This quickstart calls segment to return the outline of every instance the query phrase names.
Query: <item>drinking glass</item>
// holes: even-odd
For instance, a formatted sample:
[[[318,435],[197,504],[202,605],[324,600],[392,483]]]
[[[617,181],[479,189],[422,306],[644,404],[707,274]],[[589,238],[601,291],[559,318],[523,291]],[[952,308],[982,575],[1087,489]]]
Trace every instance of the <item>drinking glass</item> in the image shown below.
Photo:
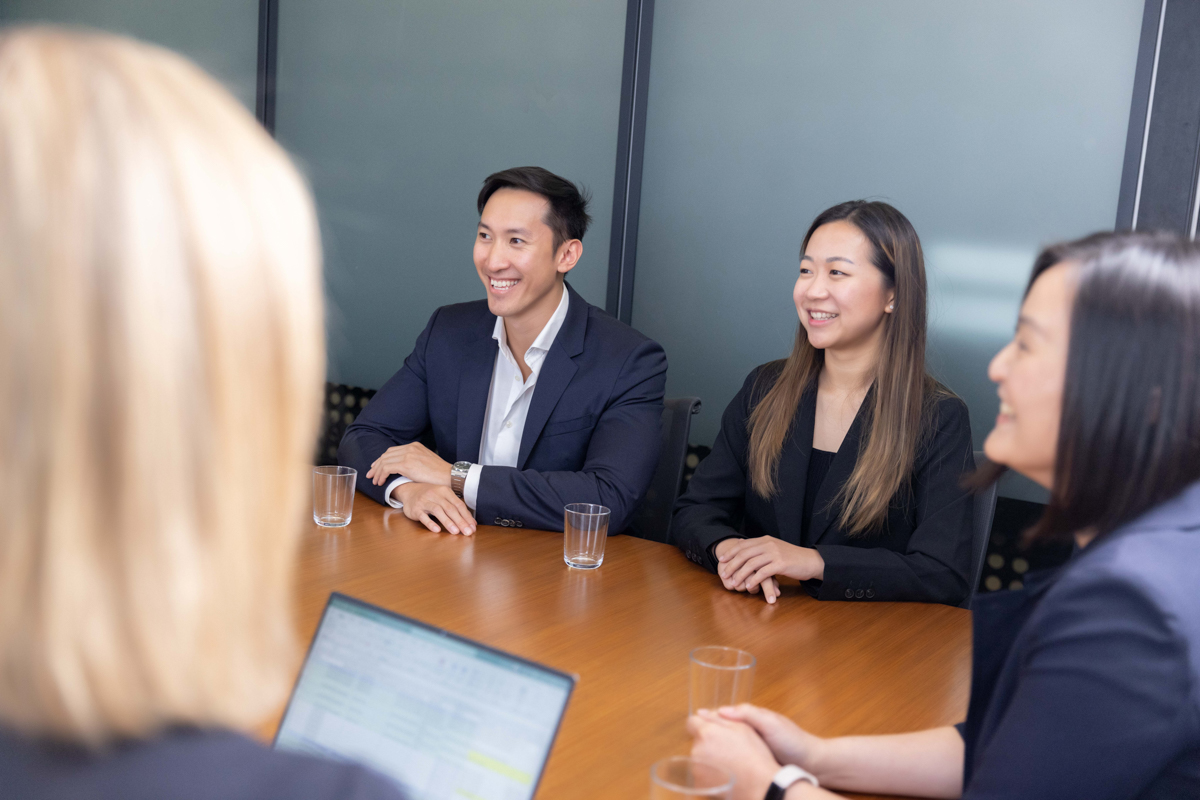
[[[735,705],[750,700],[756,660],[749,652],[731,647],[707,646],[694,649],[690,654],[690,689],[689,716],[699,709],[716,709],[722,706]]]
[[[676,756],[661,760],[652,766],[650,800],[678,800],[684,798],[730,798],[734,782],[733,776],[723,769],[683,756]]]
[[[564,507],[564,561],[570,567],[580,569],[596,569],[602,564],[607,537],[610,514],[609,508],[600,505],[585,503],[573,503]]]
[[[344,527],[351,522],[357,472],[353,468],[341,466],[319,466],[314,468],[313,477],[313,518],[317,525],[324,527]]]

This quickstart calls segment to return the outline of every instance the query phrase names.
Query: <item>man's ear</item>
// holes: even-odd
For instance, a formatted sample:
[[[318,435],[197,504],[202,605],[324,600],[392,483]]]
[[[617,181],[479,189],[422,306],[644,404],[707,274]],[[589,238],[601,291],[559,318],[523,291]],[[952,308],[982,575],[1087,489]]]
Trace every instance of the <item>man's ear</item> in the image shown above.
[[[565,274],[574,268],[582,254],[583,248],[581,240],[577,239],[573,239],[563,243],[559,249],[556,258],[556,271],[561,274]]]

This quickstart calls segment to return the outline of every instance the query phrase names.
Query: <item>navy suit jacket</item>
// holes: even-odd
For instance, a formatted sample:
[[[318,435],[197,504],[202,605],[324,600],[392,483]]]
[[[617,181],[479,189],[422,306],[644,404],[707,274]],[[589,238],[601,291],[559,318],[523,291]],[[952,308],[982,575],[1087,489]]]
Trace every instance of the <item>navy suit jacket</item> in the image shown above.
[[[1002,798],[1084,798],[1102,800],[1200,797],[1200,486],[1198,482],[1128,525],[1078,551],[1059,571],[1029,577],[1023,590],[980,595],[973,601],[974,663],[971,697],[966,724],[960,727],[966,745],[963,799]]]
[[[570,295],[567,315],[541,367],[524,428],[516,467],[483,466],[479,483],[476,516],[479,523],[562,531],[566,503],[602,504],[611,510],[609,533],[621,533],[652,478],[661,450],[661,423],[667,361],[661,346],[587,302],[567,284]],[[377,487],[364,478],[373,461],[390,447],[409,443],[431,434],[438,455],[449,462],[468,461],[477,464],[498,344],[492,337],[496,318],[483,300],[438,308],[430,319],[403,367],[382,387],[343,436],[338,455],[339,463],[358,470],[360,490],[382,504],[387,483]]]

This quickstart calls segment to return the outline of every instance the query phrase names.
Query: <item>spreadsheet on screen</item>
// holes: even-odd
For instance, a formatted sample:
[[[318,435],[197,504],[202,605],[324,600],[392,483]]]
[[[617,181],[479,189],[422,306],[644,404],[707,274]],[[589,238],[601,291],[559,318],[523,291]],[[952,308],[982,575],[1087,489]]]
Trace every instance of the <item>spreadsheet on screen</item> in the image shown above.
[[[326,610],[277,736],[277,748],[360,762],[396,780],[416,800],[515,800],[532,797],[573,686],[573,678],[336,595]]]

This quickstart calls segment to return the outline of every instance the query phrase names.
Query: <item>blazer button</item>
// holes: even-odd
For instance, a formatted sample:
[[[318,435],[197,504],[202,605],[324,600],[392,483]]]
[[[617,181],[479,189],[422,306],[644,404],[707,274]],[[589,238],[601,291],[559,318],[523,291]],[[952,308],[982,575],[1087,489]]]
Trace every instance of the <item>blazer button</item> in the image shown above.
[[[859,599],[863,598],[865,593],[863,589],[858,589],[855,593],[855,597]]]
[[[853,599],[854,594],[853,590],[849,588],[845,590],[845,597],[848,599]]]
[[[875,595],[873,589],[867,589],[865,595],[868,598],[873,598]]]
[[[494,524],[497,525],[502,525],[502,521],[503,522],[501,518],[497,517],[496,519],[495,517]]]
[[[515,522],[515,526],[519,528],[523,528],[523,522],[519,520]]]

